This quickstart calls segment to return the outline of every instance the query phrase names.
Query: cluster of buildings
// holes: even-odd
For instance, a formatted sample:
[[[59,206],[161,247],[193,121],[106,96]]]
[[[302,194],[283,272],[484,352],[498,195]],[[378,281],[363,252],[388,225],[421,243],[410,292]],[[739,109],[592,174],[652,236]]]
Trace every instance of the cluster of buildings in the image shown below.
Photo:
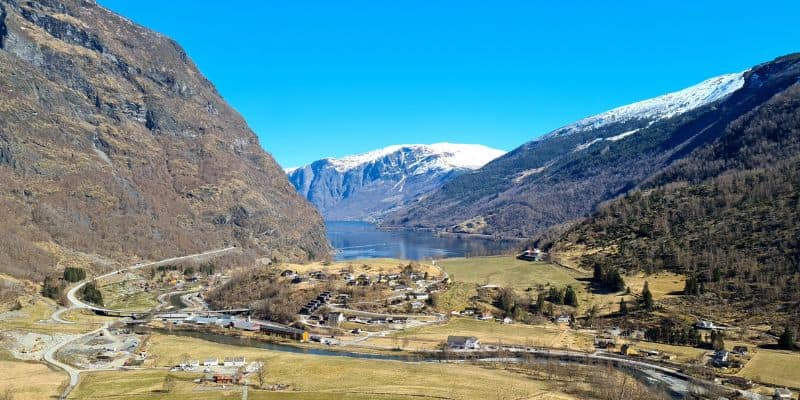
[[[253,320],[250,318],[242,318],[229,315],[222,315],[214,316],[210,315],[204,316],[196,315],[185,313],[158,314],[162,322],[171,323],[175,325],[184,325],[198,327],[214,327],[232,329],[251,332],[256,332],[273,335],[287,337],[295,340],[308,341],[311,335],[306,331],[299,329],[268,321]]]

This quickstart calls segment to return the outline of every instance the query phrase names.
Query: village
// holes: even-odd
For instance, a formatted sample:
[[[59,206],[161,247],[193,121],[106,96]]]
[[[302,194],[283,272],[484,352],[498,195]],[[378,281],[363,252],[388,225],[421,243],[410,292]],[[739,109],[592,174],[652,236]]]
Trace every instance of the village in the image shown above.
[[[207,296],[222,287],[238,272],[234,270],[216,270],[210,266],[169,265],[116,271],[93,281],[103,296],[105,305],[71,315],[78,320],[99,318],[106,322],[99,329],[63,344],[54,356],[82,371],[148,371],[164,367],[176,376],[191,377],[192,390],[223,391],[263,382],[262,390],[291,392],[299,382],[269,377],[263,361],[253,349],[261,346],[282,351],[328,351],[322,358],[338,354],[359,357],[449,362],[490,359],[554,359],[583,365],[601,362],[653,368],[655,372],[640,379],[678,394],[692,389],[689,381],[699,378],[711,385],[751,394],[749,398],[794,399],[796,391],[778,379],[771,385],[764,385],[764,376],[748,373],[770,351],[734,338],[732,326],[708,320],[696,320],[691,327],[709,347],[686,347],[651,341],[648,325],[609,325],[604,319],[590,325],[579,308],[556,304],[548,305],[546,313],[537,312],[533,302],[523,310],[507,311],[510,293],[523,297],[533,285],[546,292],[564,285],[579,285],[571,270],[543,261],[542,252],[527,252],[517,257],[496,257],[416,263],[387,260],[304,265],[283,264],[265,267],[266,275],[290,290],[294,312],[287,322],[258,317],[252,308],[239,306],[219,309]],[[48,336],[10,336],[13,353],[37,360],[54,341]],[[158,344],[169,338],[180,341],[198,338],[225,346],[178,349]],[[651,280],[657,300],[668,301],[660,291],[669,293],[680,281],[661,287],[658,280]],[[585,302],[601,302],[606,298],[579,290],[578,297]],[[724,336],[727,342],[715,348],[716,339]],[[676,381],[670,374],[683,377]]]

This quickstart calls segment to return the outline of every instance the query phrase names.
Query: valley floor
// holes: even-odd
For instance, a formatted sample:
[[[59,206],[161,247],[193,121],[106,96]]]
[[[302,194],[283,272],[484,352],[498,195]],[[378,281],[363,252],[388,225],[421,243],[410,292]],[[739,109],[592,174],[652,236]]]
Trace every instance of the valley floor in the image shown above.
[[[509,364],[431,363],[388,361],[308,354],[220,344],[205,340],[159,332],[148,335],[136,351],[148,354],[144,363],[126,370],[82,371],[79,384],[69,395],[69,399],[218,399],[222,398],[275,399],[417,399],[421,398],[454,399],[582,399],[599,398],[588,383],[599,371],[585,372],[585,379],[574,385],[569,385],[538,367],[532,372]],[[531,263],[507,257],[481,257],[477,258],[442,260],[435,266],[419,266],[433,277],[439,267],[451,281],[448,287],[437,294],[437,301],[422,323],[389,330],[346,322],[372,333],[357,335],[336,335],[342,341],[339,346],[328,347],[320,344],[304,344],[306,348],[371,352],[386,354],[412,354],[417,351],[439,351],[449,336],[475,336],[487,348],[512,347],[516,346],[581,352],[586,355],[597,354],[593,339],[599,329],[573,327],[540,319],[526,323],[497,321],[503,311],[479,300],[486,289],[509,288],[521,295],[550,286],[574,286],[581,304],[573,313],[579,317],[594,305],[601,305],[601,316],[613,314],[620,299],[636,300],[634,295],[594,293],[587,283],[588,273],[578,269],[540,262]],[[3,338],[0,357],[0,370],[9,371],[0,377],[0,394],[9,389],[15,399],[57,398],[68,383],[68,375],[41,362],[42,355],[52,339],[65,335],[71,337],[95,330],[116,320],[76,309],[58,314],[70,324],[58,323],[53,316],[58,307],[50,300],[32,295],[20,309],[0,313],[0,334]],[[800,388],[800,357],[795,353],[759,348],[753,343],[731,341],[730,345],[745,344],[754,349],[748,362],[737,374],[766,384]],[[266,366],[265,386],[274,390],[258,389],[252,373],[246,375],[250,387],[195,382],[206,375],[201,369],[193,371],[176,370],[172,367],[188,359],[222,358],[244,356],[248,364],[261,363]],[[626,281],[635,295],[647,279],[656,301],[679,297],[684,279],[671,273],[647,276],[627,276]],[[635,347],[673,355],[673,365],[701,366],[709,361],[710,350],[633,340]],[[141,303],[142,294],[117,284],[109,294],[115,303],[139,307],[154,304],[151,299]],[[452,316],[475,304],[496,313],[494,318],[480,320],[473,316]],[[359,270],[389,272],[398,265],[399,260],[378,260],[372,265],[359,265]],[[290,266],[297,272],[306,273],[322,267],[334,272],[339,266]],[[643,362],[662,363],[658,360],[642,358]]]

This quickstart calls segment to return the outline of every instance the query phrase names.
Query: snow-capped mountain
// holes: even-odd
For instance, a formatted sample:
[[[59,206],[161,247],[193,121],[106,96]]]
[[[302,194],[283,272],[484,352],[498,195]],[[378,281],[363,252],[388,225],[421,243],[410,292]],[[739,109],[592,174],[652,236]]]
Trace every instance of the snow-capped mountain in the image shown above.
[[[321,159],[303,167],[287,169],[287,175],[296,189],[321,211],[327,220],[379,220],[384,215],[436,189],[456,176],[479,168],[505,153],[501,150],[493,149],[482,145],[439,143],[429,145],[420,144],[396,145],[365,153],[337,159],[331,158]]]
[[[651,123],[660,120],[676,116],[721,99],[744,86],[744,72],[723,75],[708,79],[700,83],[682,90],[666,94],[658,97],[615,108],[606,112],[585,118],[574,123],[558,129],[544,136],[540,140],[573,133],[590,129],[598,129],[604,126],[615,123],[623,123],[634,120],[647,120]]]
[[[783,71],[787,67],[780,62],[758,66],[744,72],[721,75],[678,91],[617,108],[579,120],[522,145],[472,173],[460,175],[439,189],[383,218],[384,226],[425,227],[451,231],[505,236],[530,237],[548,228],[594,212],[599,204],[636,188],[657,173],[696,150],[704,148],[722,135],[729,124],[756,107],[776,92],[797,81],[794,72]]]

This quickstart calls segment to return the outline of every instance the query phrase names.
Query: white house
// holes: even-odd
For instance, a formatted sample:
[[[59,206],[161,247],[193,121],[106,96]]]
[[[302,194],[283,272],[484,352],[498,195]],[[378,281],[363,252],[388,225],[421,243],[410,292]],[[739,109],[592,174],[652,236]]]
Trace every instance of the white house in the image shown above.
[[[480,341],[476,337],[470,336],[448,336],[447,340],[447,344],[448,348],[455,350],[475,350],[480,349]]]
[[[208,358],[210,359],[205,359],[203,362],[203,366],[205,367],[218,366],[219,364],[219,360],[216,358]]]
[[[792,395],[791,391],[785,388],[776,388],[773,397],[773,399],[778,400],[786,400],[784,399],[790,400],[792,399]]]
[[[246,362],[246,361],[245,357],[226,357],[224,360],[223,364],[224,366],[233,367],[238,367],[245,366]]]

